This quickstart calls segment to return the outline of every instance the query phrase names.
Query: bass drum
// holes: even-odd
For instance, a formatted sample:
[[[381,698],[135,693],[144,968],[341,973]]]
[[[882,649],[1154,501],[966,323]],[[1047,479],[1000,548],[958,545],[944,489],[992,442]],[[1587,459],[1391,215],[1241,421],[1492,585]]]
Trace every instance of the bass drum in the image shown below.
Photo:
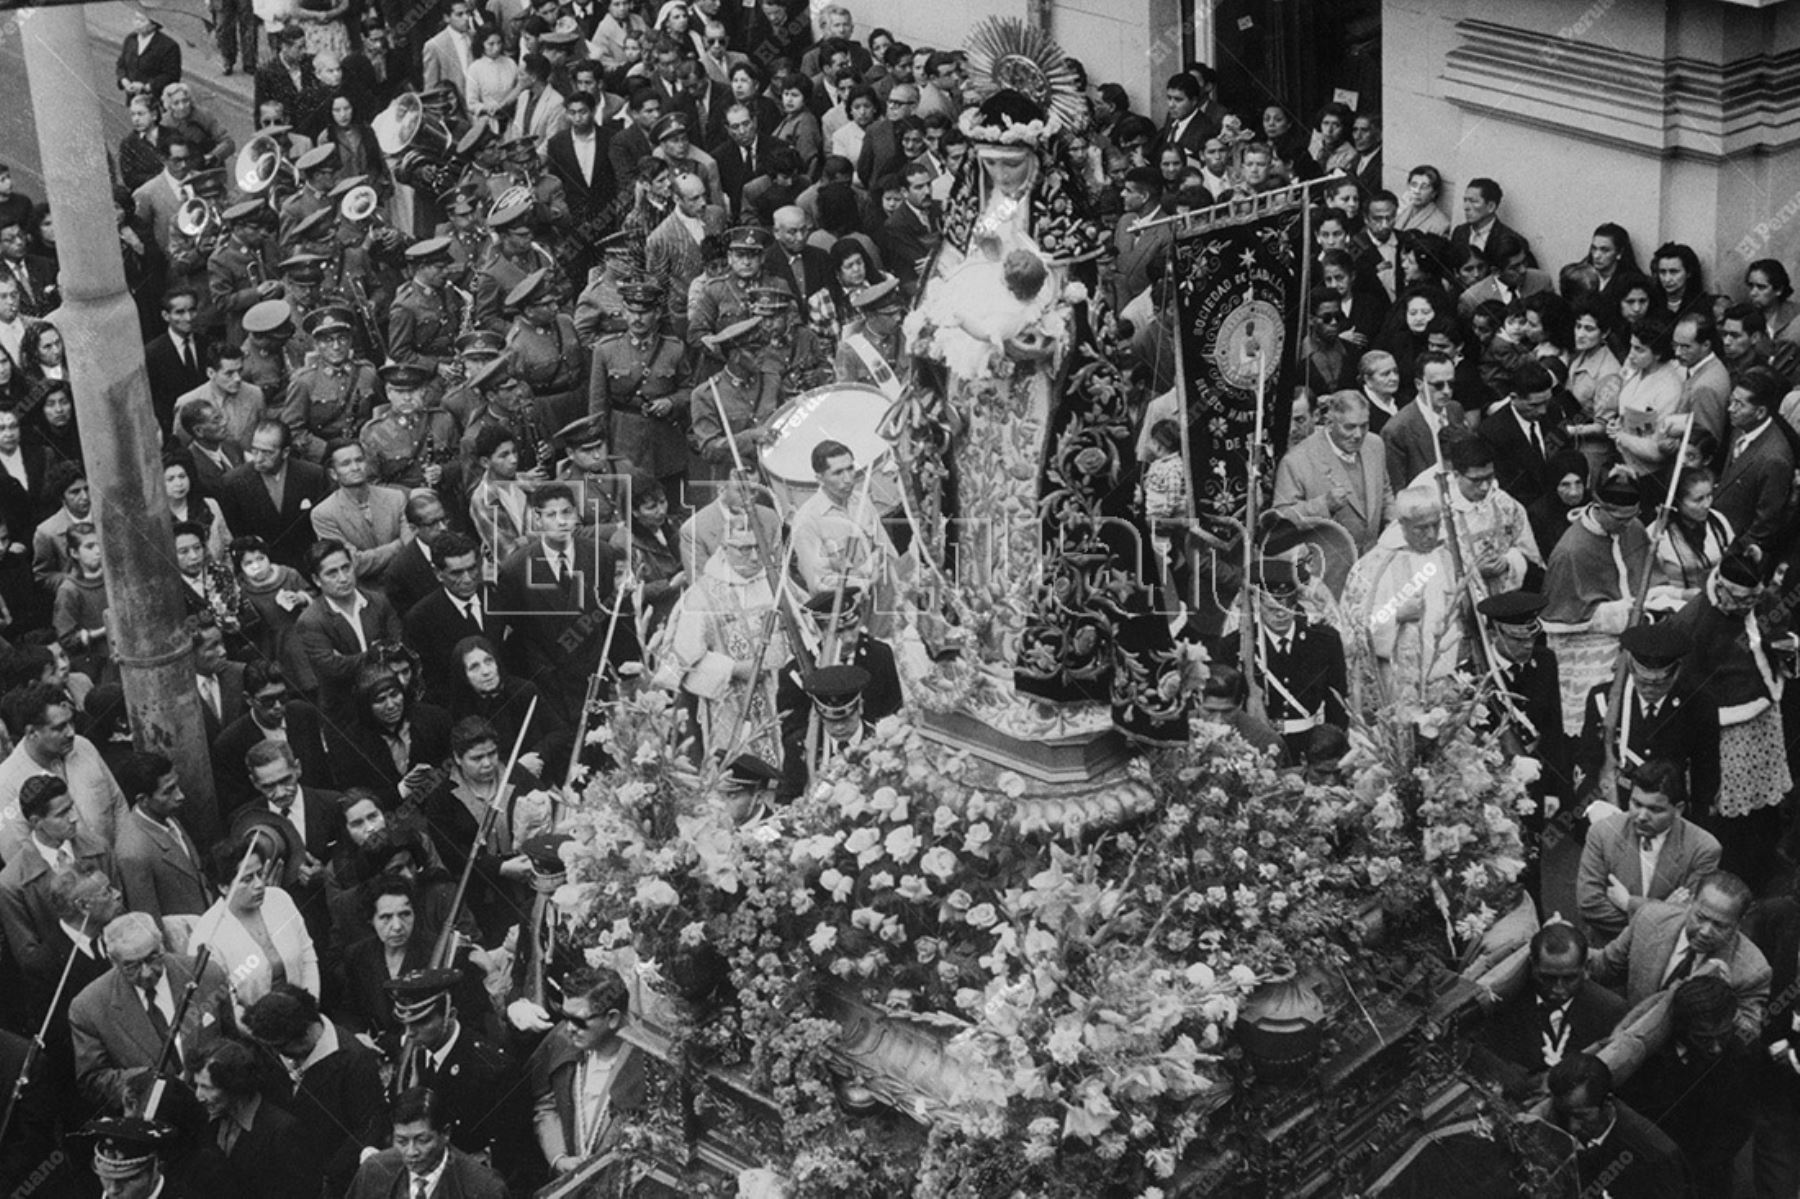
[[[875,470],[869,485],[870,498],[879,511],[897,510],[901,501],[897,466],[891,444],[879,431],[893,402],[877,388],[869,384],[837,383],[810,390],[789,402],[770,423],[777,437],[760,449],[759,458],[769,484],[786,517],[819,488],[811,461],[812,448],[824,440],[835,440],[851,448],[859,468]]]

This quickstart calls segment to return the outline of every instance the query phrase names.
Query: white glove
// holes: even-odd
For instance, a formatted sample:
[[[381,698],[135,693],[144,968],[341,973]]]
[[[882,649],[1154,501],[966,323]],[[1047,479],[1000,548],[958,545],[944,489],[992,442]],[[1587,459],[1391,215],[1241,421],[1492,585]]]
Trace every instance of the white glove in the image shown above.
[[[555,1026],[546,1008],[528,999],[522,998],[511,1002],[507,1008],[507,1016],[510,1023],[519,1031],[538,1032],[547,1032]]]

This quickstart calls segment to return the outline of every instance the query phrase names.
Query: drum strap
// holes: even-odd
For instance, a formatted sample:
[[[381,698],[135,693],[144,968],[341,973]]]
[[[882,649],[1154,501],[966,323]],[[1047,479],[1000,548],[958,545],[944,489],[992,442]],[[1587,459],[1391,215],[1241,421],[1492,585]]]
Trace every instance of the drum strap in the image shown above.
[[[876,387],[891,400],[899,399],[902,389],[900,380],[886,359],[868,338],[863,333],[847,334],[840,343],[854,352],[871,376]]]

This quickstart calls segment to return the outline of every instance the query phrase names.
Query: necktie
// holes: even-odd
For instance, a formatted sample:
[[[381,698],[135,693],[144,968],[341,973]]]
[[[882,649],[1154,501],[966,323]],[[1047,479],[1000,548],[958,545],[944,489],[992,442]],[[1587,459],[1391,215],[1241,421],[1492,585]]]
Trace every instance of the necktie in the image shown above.
[[[413,1199],[427,1199],[430,1188],[428,1180],[424,1178],[415,1176],[413,1180]]]
[[[481,629],[485,629],[484,619],[478,601],[470,600],[465,602],[463,607],[465,618],[471,620]]]
[[[558,581],[566,581],[572,576],[572,564],[569,554],[565,551],[555,555],[556,570]]]
[[[147,1012],[155,1034],[159,1040],[166,1040],[170,1030],[170,1026],[167,1018],[159,1007],[154,990],[144,990],[143,995]]]
[[[1545,451],[1539,427],[1537,421],[1532,421],[1527,424],[1532,445],[1537,452],[1540,458],[1545,457]]]
[[[29,272],[23,263],[14,263],[13,268],[13,273],[18,285],[28,304],[34,302],[34,298],[29,279]]]
[[[65,872],[72,868],[75,859],[72,851],[66,844],[58,848],[57,857],[57,873]]]
[[[1665,987],[1677,984],[1689,977],[1697,962],[1697,956],[1695,951],[1690,945],[1685,951],[1666,981]]]
[[[201,692],[208,708],[217,720],[222,717],[220,699],[218,692],[216,680],[209,678],[203,678],[201,682]]]
[[[177,342],[180,358],[185,369],[191,372],[195,370],[195,364],[192,344],[189,339],[181,338]]]
[[[1641,851],[1647,853],[1653,851],[1655,844],[1654,837],[1640,836],[1640,845]]]

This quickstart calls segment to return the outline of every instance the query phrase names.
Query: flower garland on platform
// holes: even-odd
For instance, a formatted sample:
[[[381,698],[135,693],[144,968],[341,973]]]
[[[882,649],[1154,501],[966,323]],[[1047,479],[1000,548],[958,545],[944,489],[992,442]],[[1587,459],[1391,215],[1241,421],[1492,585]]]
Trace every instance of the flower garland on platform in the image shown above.
[[[649,994],[677,997],[661,1014],[676,1039],[676,1072],[724,1069],[773,1102],[776,1118],[758,1120],[699,1086],[666,1088],[632,1143],[676,1162],[697,1124],[670,1096],[698,1096],[699,1125],[716,1130],[788,1178],[795,1196],[1153,1195],[1214,1132],[1239,1072],[1231,1033],[1243,1001],[1260,983],[1311,967],[1353,969],[1373,951],[1356,942],[1357,913],[1380,905],[1429,929],[1434,901],[1466,945],[1516,896],[1517,813],[1529,768],[1511,768],[1448,711],[1356,737],[1347,786],[1317,787],[1274,767],[1224,726],[1201,723],[1191,744],[1138,760],[1133,771],[1161,797],[1156,813],[1125,827],[1100,828],[1079,804],[1063,805],[1062,827],[1025,827],[1024,780],[950,752],[893,718],[792,806],[751,819],[688,759],[678,709],[660,692],[622,702],[597,736],[619,767],[593,779],[568,823],[569,880],[556,899],[591,962],[613,964]],[[826,997],[841,992],[941,1030],[928,1060],[896,1063],[906,1107],[930,1132],[845,1115],[843,1077],[870,1063],[847,1060]]]

